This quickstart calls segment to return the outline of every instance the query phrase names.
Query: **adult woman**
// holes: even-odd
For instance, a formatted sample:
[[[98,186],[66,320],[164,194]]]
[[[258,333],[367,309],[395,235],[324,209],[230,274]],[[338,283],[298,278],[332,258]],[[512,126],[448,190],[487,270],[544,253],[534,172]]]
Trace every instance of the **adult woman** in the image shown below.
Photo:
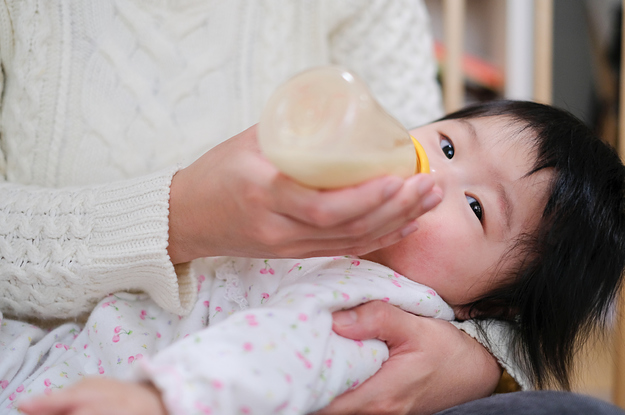
[[[144,290],[169,311],[185,314],[194,297],[196,281],[177,265],[201,256],[234,255],[278,257],[365,252],[396,241],[413,230],[412,220],[428,209],[417,188],[427,185],[427,178],[383,178],[352,189],[326,193],[305,189],[279,175],[258,153],[251,130],[214,148],[185,169],[179,170],[208,149],[254,123],[265,99],[282,80],[305,67],[332,62],[344,64],[363,76],[383,104],[406,125],[420,124],[440,114],[424,6],[420,1],[326,2],[160,1],[6,1],[0,7],[0,50],[3,92],[0,123],[3,155],[0,166],[5,182],[0,185],[2,222],[0,271],[1,309],[8,316],[39,319],[66,319],[84,315],[106,293],[121,290]],[[342,407],[400,412],[412,407],[429,412],[491,393],[500,370],[486,350],[455,328],[402,314],[381,304],[371,304],[358,311],[367,334],[388,341],[393,356],[383,370],[351,398],[337,400],[336,412]],[[0,375],[19,378],[20,367],[3,358]],[[49,340],[44,331],[36,330],[23,351]],[[407,318],[416,331],[408,333],[388,321]],[[425,377],[414,379],[409,368],[413,364],[426,365]],[[3,390],[0,399],[10,399],[20,388]],[[426,383],[439,384],[441,388],[413,388]],[[54,332],[73,330],[71,325],[62,324]]]

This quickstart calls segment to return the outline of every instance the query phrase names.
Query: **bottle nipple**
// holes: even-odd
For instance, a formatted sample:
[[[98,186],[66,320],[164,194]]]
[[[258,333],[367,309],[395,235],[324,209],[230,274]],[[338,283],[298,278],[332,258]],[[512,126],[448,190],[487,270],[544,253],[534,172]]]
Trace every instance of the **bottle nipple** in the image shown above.
[[[258,128],[258,139],[262,152],[280,171],[304,185],[315,188],[329,189],[354,185],[373,178],[385,175],[395,175],[405,178],[416,173],[429,172],[429,164],[424,149],[396,119],[389,115],[373,97],[364,82],[345,69],[335,66],[325,66],[302,72],[277,88],[264,107]]]

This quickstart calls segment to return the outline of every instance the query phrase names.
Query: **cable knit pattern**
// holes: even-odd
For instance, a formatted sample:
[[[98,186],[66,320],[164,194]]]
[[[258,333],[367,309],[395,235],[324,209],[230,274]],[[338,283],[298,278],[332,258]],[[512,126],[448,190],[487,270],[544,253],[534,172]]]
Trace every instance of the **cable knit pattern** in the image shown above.
[[[61,318],[89,311],[97,301],[109,293],[121,290],[139,290],[147,292],[163,307],[184,315],[193,304],[196,283],[190,276],[181,276],[177,282],[171,262],[167,258],[167,219],[169,187],[174,168],[169,171],[137,179],[89,188],[48,189],[5,184],[0,187],[3,196],[0,200],[0,248],[3,258],[0,262],[0,291],[4,294],[0,298],[0,308],[9,314],[38,314],[49,317]]]
[[[192,275],[177,277],[167,255],[169,183],[177,165],[185,166],[218,143],[257,122],[264,102],[280,83],[306,67],[330,63],[341,63],[361,74],[387,109],[409,127],[440,116],[440,97],[436,87],[427,18],[421,0],[316,1],[176,0],[103,0],[92,2],[65,0],[5,0],[0,3],[0,52],[3,90],[0,111],[0,279],[0,310],[11,315],[44,315],[50,317],[72,317],[88,311],[93,302],[110,292],[133,289],[147,291],[160,305],[173,312],[184,313],[194,301],[196,281]]]
[[[360,10],[339,26],[333,34],[332,60],[351,68],[365,80],[382,105],[390,110],[394,116],[410,129],[440,116],[441,103],[437,84],[429,81],[436,76],[435,59],[423,59],[424,56],[432,56],[432,41],[426,7],[421,2],[399,1],[381,1],[359,2]],[[405,13],[406,8],[411,8],[414,13]],[[378,76],[380,71],[386,75],[382,77]],[[424,119],[423,114],[428,114]]]

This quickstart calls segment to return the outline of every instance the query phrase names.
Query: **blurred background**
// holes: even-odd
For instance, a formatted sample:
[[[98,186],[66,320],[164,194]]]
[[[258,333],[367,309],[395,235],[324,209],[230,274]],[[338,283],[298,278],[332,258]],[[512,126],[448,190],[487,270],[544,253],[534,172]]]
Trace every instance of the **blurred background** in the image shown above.
[[[618,78],[620,55],[621,0],[552,0],[553,37],[552,58],[552,104],[567,109],[602,133],[602,137],[611,142],[616,141],[616,121],[618,97]],[[533,99],[533,88],[534,2],[530,0],[466,0],[463,39],[463,68],[465,84],[465,102],[504,96],[517,99]],[[444,32],[444,18],[445,2],[438,0],[426,0],[437,45],[437,55],[443,60],[445,51]]]
[[[622,0],[425,0],[431,16],[442,87],[458,90],[451,96],[445,91],[446,110],[451,110],[470,102],[499,98],[527,99],[549,103],[568,110],[584,121],[609,143],[618,148],[619,83],[621,40]],[[618,325],[616,316],[613,320],[613,330],[603,337],[598,336],[585,347],[576,363],[577,373],[574,387],[576,391],[624,406],[625,392],[622,379],[625,375],[625,366],[619,360],[619,344],[625,351],[625,338],[616,329]],[[459,81],[445,79],[446,56],[458,53],[459,69],[447,68],[452,72],[457,69]],[[545,26],[541,29],[539,19],[547,19]],[[461,50],[450,39],[459,39]]]

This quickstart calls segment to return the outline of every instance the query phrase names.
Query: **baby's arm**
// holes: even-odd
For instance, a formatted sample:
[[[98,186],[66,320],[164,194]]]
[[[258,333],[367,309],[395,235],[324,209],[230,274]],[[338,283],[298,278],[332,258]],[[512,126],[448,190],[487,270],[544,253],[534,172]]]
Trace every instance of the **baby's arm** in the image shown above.
[[[149,383],[130,383],[112,379],[102,378],[89,378],[69,388],[32,400],[21,403],[18,408],[23,412],[30,415],[76,415],[81,414],[104,415],[167,415],[166,410],[161,400],[160,392]]]

